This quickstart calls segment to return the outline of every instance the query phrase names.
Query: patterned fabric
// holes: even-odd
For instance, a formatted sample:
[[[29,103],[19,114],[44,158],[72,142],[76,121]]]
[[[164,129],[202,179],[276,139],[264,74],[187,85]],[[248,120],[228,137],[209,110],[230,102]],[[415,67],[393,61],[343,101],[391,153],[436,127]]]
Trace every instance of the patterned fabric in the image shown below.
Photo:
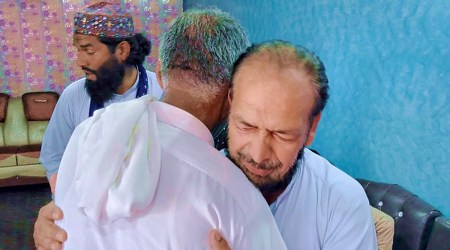
[[[99,0],[44,0],[38,1],[18,0],[0,1],[0,92],[9,94],[15,97],[31,91],[54,91],[59,93],[72,82],[84,76],[84,72],[76,65],[76,48],[72,46],[73,23],[75,12],[90,4],[97,2]],[[152,44],[152,52],[144,65],[147,69],[152,70],[156,62],[160,35],[168,25],[182,10],[182,0],[111,0],[108,2],[120,4],[122,8],[127,10],[133,18],[135,31],[145,33]]]
[[[122,10],[119,5],[105,2],[100,2],[84,8],[82,11],[75,13],[74,20],[74,33],[103,37],[120,38],[126,38],[134,35],[134,27],[133,20],[130,14]]]

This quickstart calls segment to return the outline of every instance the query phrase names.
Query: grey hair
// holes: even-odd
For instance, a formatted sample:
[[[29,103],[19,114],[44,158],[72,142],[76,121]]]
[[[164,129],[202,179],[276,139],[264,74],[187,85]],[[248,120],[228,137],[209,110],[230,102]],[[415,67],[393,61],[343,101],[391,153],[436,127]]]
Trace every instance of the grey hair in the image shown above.
[[[229,15],[217,9],[191,9],[180,14],[170,25],[167,31],[162,35],[159,50],[159,58],[163,80],[163,84],[167,85],[168,73],[172,70],[178,70],[194,76],[197,84],[198,90],[217,89],[217,87],[231,86],[231,74],[234,62],[243,51],[250,45],[244,29],[237,21]]]

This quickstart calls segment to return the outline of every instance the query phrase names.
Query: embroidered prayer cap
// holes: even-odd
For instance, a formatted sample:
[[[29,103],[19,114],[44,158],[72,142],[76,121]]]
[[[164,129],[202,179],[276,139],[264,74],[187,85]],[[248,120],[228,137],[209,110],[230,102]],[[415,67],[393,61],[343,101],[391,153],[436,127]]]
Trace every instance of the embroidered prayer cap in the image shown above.
[[[97,36],[99,37],[118,38],[127,38],[134,35],[134,26],[132,16],[128,13],[121,9],[120,5],[118,5],[106,2],[99,2],[86,7],[80,11],[76,12],[74,16],[74,33]]]

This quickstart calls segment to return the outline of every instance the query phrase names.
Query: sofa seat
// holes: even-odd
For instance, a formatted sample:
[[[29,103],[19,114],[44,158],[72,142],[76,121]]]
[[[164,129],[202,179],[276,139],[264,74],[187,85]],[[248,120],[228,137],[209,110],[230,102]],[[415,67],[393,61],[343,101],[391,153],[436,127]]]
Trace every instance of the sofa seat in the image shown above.
[[[30,177],[28,178],[38,177],[37,179],[41,179],[39,177],[44,178],[43,180],[42,178],[42,183],[46,183],[46,172],[44,168],[43,168],[41,164],[29,164],[27,165],[13,166],[5,168],[0,168],[0,178],[3,182],[6,179],[14,179],[18,180],[22,177]],[[6,186],[10,186],[8,185],[3,185]]]

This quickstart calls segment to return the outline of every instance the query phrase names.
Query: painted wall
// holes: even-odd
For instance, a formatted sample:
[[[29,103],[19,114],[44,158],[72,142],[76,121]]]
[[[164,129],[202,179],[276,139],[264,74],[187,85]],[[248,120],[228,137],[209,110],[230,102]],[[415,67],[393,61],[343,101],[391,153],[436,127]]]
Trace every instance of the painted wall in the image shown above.
[[[254,42],[272,39],[282,39],[305,45],[319,55],[327,68],[331,90],[331,99],[324,113],[313,147],[343,170],[355,177],[400,184],[435,206],[450,217],[450,20],[449,4],[447,0],[423,1],[419,0],[403,1],[379,1],[271,0],[184,0],[184,7],[215,6],[230,13],[242,22]]]

